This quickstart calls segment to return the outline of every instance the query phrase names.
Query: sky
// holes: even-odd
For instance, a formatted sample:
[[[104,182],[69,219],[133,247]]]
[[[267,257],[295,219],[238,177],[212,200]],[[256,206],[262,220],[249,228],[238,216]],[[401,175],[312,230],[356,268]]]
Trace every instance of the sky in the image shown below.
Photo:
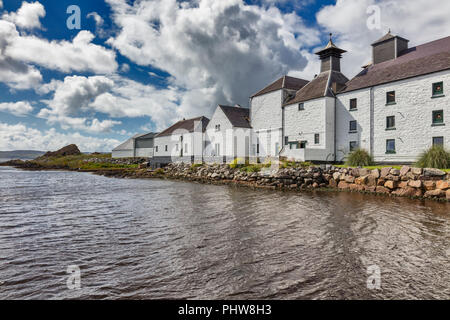
[[[248,106],[251,95],[285,74],[310,80],[321,70],[315,51],[325,46],[332,32],[335,44],[348,51],[342,59],[342,71],[349,78],[355,76],[371,59],[371,44],[389,31],[410,40],[410,47],[450,35],[450,1],[426,0],[299,0],[295,1],[283,0],[134,0],[46,0],[32,1],[0,0],[0,150],[54,150],[75,142],[83,152],[109,151],[136,133],[161,131],[181,119],[202,116],[211,117],[218,104]]]

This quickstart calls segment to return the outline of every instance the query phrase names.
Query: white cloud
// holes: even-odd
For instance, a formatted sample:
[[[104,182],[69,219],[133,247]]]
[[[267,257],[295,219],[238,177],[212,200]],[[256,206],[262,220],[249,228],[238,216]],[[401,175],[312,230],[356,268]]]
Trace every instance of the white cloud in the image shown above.
[[[120,143],[118,140],[112,139],[103,139],[81,135],[80,133],[66,134],[58,132],[53,128],[45,131],[41,131],[36,129],[27,127],[23,124],[13,124],[13,125],[0,122],[0,150],[40,150],[45,151],[52,150],[57,150],[72,143],[77,144],[81,151],[86,152],[92,152],[96,151],[103,152],[109,152]]]
[[[167,72],[171,75],[170,81],[172,85],[186,89],[179,92],[181,104],[179,112],[184,116],[209,115],[217,103],[239,103],[247,106],[249,95],[266,85],[276,78],[292,70],[302,70],[307,62],[299,50],[302,47],[316,44],[319,40],[319,32],[305,26],[301,18],[294,14],[284,14],[278,9],[272,6],[264,8],[246,5],[242,0],[226,0],[222,1],[204,0],[180,3],[173,0],[139,1],[130,6],[125,0],[107,0],[113,11],[113,20],[120,30],[117,36],[109,39],[109,43],[132,61],[143,66],[151,65]]]
[[[405,37],[411,41],[409,46],[413,46],[447,36],[450,29],[450,19],[447,18],[450,11],[450,1],[430,0],[417,0],[413,1],[403,0],[338,0],[335,5],[325,6],[317,15],[317,20],[320,25],[337,36],[337,45],[349,51],[344,55],[343,68],[347,76],[352,77],[361,70],[360,66],[372,61],[370,44],[385,34],[390,27],[393,33]],[[368,16],[367,8],[372,5],[377,5],[381,10],[381,29],[368,30],[367,23]]]
[[[75,71],[79,72],[86,71],[105,74],[115,72],[118,67],[114,51],[106,49],[107,48],[91,43],[95,36],[90,32],[82,29],[71,42],[65,40],[61,41],[50,41],[34,36],[19,36],[10,40],[10,44],[5,48],[5,55],[9,56],[21,61],[40,65],[46,68],[63,72],[70,72]]]
[[[38,2],[34,2],[30,3],[26,2],[23,2],[21,7],[19,8],[17,12],[5,13],[2,18],[5,20],[12,22],[17,26],[24,29],[28,29],[41,28],[40,18],[44,17],[46,13],[43,5]]]
[[[43,109],[46,111],[41,111],[42,113],[46,112],[50,114],[65,116],[75,115],[82,111],[86,111],[90,102],[94,101],[96,97],[112,89],[114,82],[105,76],[94,76],[90,77],[78,76],[68,76],[62,81],[53,81],[42,87],[41,92],[46,93],[54,91],[53,99],[44,102],[48,105],[49,109]]]
[[[99,37],[103,38],[106,37],[106,32],[103,28],[104,23],[104,19],[96,12],[92,12],[87,15],[87,18],[93,18],[95,22],[96,26],[96,33]]]
[[[17,116],[23,116],[27,115],[33,111],[33,108],[29,102],[23,101],[18,101],[20,102],[0,103],[0,111],[10,113]]]
[[[10,43],[11,40],[20,36],[14,24],[6,21],[0,20],[0,82],[6,83],[10,87],[16,89],[27,89],[35,87],[42,81],[42,76],[39,70],[34,67],[5,54],[6,49]]]
[[[17,12],[4,13],[0,21],[0,81],[15,89],[24,89],[37,88],[42,80],[42,75],[37,66],[64,72],[91,72],[99,74],[110,74],[115,72],[118,67],[114,50],[110,50],[102,46],[92,43],[94,36],[91,32],[83,30],[79,32],[73,40],[51,41],[34,35],[30,35],[19,30],[41,28],[40,18],[45,16],[45,8],[38,2],[29,3],[25,2]]]

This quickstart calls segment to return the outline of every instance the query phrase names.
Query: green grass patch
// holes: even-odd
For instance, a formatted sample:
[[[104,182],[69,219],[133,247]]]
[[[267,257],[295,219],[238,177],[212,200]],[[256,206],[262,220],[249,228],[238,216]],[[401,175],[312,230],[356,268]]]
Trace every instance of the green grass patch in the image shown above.
[[[443,147],[439,146],[434,146],[429,149],[421,154],[416,164],[419,168],[424,168],[450,169],[450,152],[446,151]]]

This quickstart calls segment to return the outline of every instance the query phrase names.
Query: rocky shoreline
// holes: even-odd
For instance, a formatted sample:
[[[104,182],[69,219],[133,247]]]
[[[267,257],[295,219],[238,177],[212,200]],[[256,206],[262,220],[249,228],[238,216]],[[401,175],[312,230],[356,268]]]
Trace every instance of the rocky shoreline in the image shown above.
[[[307,168],[263,168],[258,172],[247,172],[237,168],[232,168],[228,165],[193,165],[181,163],[170,164],[163,169],[151,170],[141,158],[136,160],[110,160],[110,162],[119,163],[126,161],[139,165],[137,169],[115,168],[89,170],[42,167],[33,162],[9,162],[8,165],[27,170],[53,170],[58,169],[92,173],[108,177],[141,179],[152,178],[171,179],[213,184],[224,184],[274,190],[290,190],[295,191],[323,189],[364,193],[379,194],[417,199],[431,199],[441,201],[450,201],[450,174],[437,169],[424,169],[405,166],[399,169],[389,167],[371,170],[362,168],[340,168],[329,165],[318,167],[314,166]],[[99,159],[98,162],[106,160]]]

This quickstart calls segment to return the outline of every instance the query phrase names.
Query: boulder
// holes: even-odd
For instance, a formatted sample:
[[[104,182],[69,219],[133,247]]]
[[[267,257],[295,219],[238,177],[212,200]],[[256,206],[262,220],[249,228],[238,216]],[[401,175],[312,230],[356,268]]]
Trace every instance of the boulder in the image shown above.
[[[394,181],[388,180],[390,181],[386,181],[384,185],[384,187],[388,188],[392,190],[396,188],[397,187],[397,183]]]
[[[397,196],[408,197],[420,197],[422,194],[421,190],[419,190],[415,188],[409,187],[405,187],[407,188],[402,188],[397,190],[391,193]]]
[[[371,175],[375,178],[377,179],[380,178],[380,171],[379,169],[375,169],[371,171]]]
[[[400,176],[405,176],[409,171],[410,173],[411,168],[408,166],[403,166],[400,171]]]
[[[375,187],[377,184],[377,178],[372,174],[367,177],[367,182],[365,183],[369,186],[371,186]]]
[[[392,169],[392,167],[386,167],[381,169],[380,177],[383,178],[387,177],[390,173],[390,172]]]
[[[355,182],[355,178],[356,177],[352,176],[349,175],[345,177],[345,181],[348,183],[350,183],[350,184]]]
[[[378,186],[376,189],[376,191],[377,193],[386,194],[390,193],[390,190],[387,188],[382,186]]]
[[[430,168],[426,168],[425,170],[424,168],[423,175],[426,177],[442,177],[446,175],[447,174],[443,171],[438,169]]]
[[[434,189],[436,190],[431,190],[426,192],[424,196],[427,198],[441,198],[447,195],[445,191],[438,189]]]
[[[350,190],[352,191],[356,191],[360,192],[365,190],[364,186],[355,184],[351,184],[350,186]]]
[[[339,172],[335,172],[334,174],[333,172],[333,178],[335,181],[339,181],[340,179],[341,174]]]
[[[364,185],[366,184],[368,180],[368,176],[366,175],[364,176],[362,176],[355,179],[355,184],[360,185]]]
[[[336,188],[337,187],[337,183],[335,179],[330,179],[329,182],[329,186],[333,188]]]
[[[434,181],[429,180],[427,181],[423,181],[423,187],[424,187],[426,191],[433,190],[436,188],[436,182]]]
[[[58,150],[54,152],[50,152],[50,151],[46,153],[42,156],[36,159],[36,160],[46,158],[56,157],[60,157],[76,155],[81,155],[81,153],[79,149],[75,144],[71,144]]]
[[[446,199],[450,201],[450,189],[446,191]]]
[[[391,175],[395,176],[399,176],[400,174],[400,170],[396,169],[391,169],[390,172]]]
[[[362,176],[366,176],[370,174],[371,172],[370,170],[365,168],[361,168],[360,170],[359,168],[359,175]]]
[[[445,181],[441,180],[436,182],[436,187],[437,189],[446,190],[450,188],[449,185],[449,181]]]
[[[341,189],[349,189],[349,185],[348,183],[344,181],[340,181],[338,185],[338,188]]]
[[[411,173],[414,175],[418,176],[422,174],[423,170],[421,168],[417,168],[413,167],[412,169],[411,167]]]
[[[415,188],[421,188],[422,186],[422,181],[420,180],[410,180],[408,183],[409,186]]]

